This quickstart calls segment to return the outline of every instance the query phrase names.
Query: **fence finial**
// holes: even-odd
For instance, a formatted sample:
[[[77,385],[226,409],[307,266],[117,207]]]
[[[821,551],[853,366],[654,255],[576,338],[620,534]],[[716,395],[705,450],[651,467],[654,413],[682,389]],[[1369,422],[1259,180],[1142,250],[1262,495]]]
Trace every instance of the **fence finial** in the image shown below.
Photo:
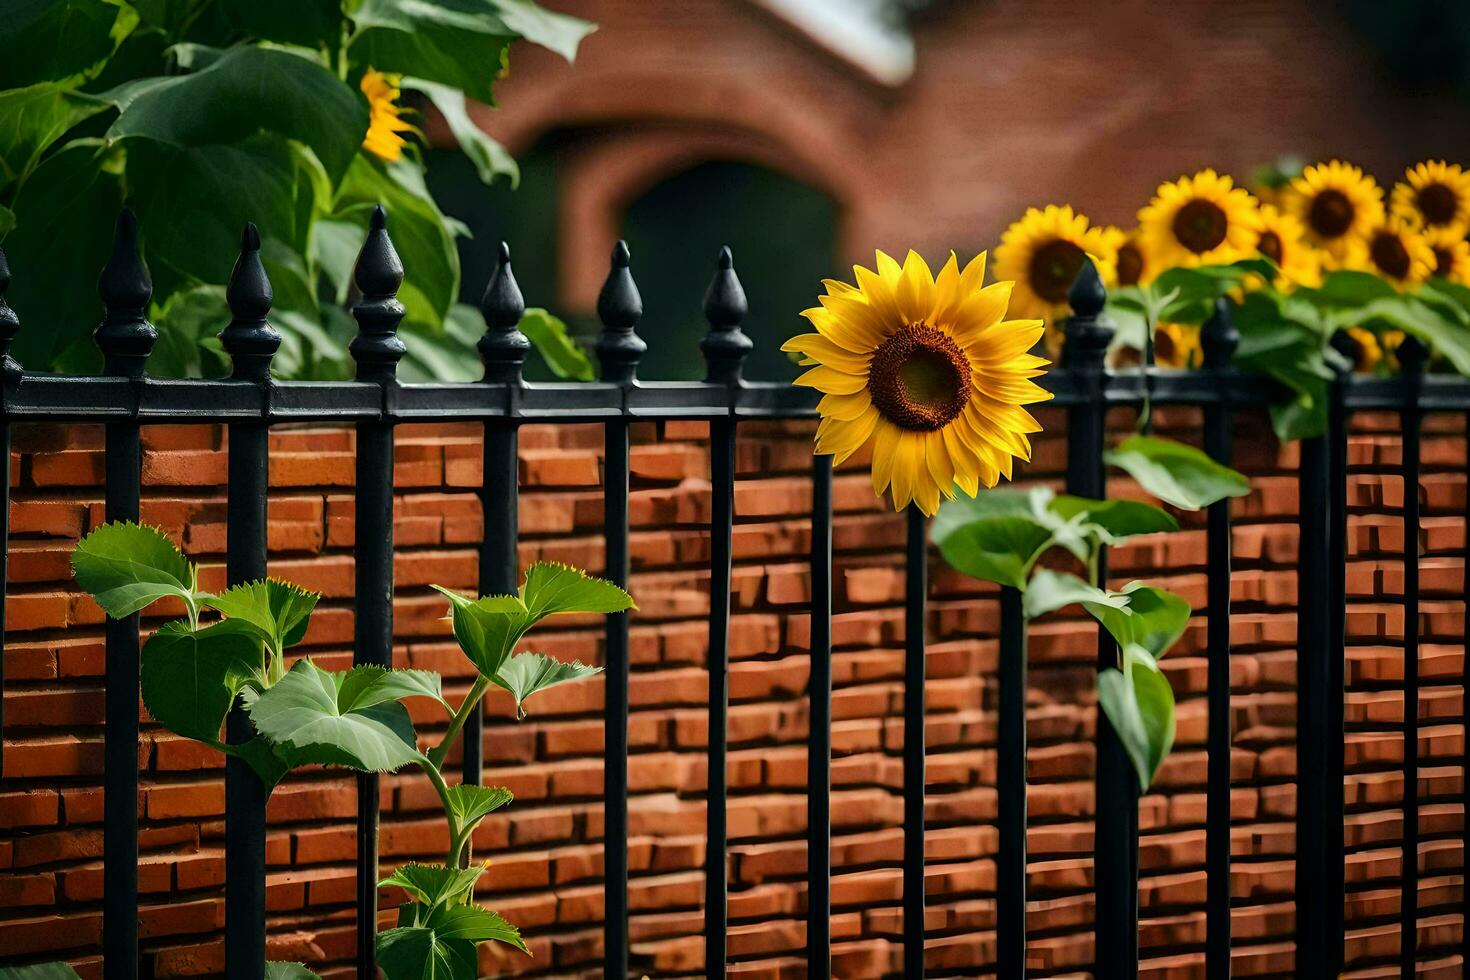
[[[152,282],[139,250],[137,220],[131,209],[124,207],[117,218],[113,250],[98,280],[98,291],[104,305],[104,316],[93,337],[104,356],[106,374],[140,377],[158,336],[157,329],[146,319],[146,310],[152,295]]]
[[[269,378],[271,360],[281,345],[281,337],[267,319],[273,300],[273,291],[260,257],[260,239],[257,227],[252,223],[247,223],[242,231],[241,250],[228,281],[226,297],[233,318],[218,336],[233,362],[233,377],[238,379],[264,381]]]
[[[717,269],[704,295],[703,312],[711,329],[699,343],[707,362],[707,382],[737,384],[741,383],[743,362],[755,344],[741,329],[741,323],[748,311],[746,295],[734,269],[732,251],[724,245],[719,252]]]
[[[1203,353],[1203,367],[1212,370],[1223,370],[1229,367],[1241,337],[1234,324],[1228,301],[1223,296],[1215,300],[1214,312],[1201,327],[1201,345]]]
[[[629,269],[630,255],[626,242],[619,240],[613,249],[610,272],[600,292],[597,308],[603,327],[596,341],[595,348],[601,368],[602,380],[625,384],[631,383],[636,379],[637,363],[648,346],[636,333],[634,328],[643,311],[641,297]]]
[[[7,376],[16,376],[22,371],[22,367],[10,352],[10,348],[20,328],[19,318],[4,298],[11,281],[11,272],[4,251],[0,248],[0,370]]]
[[[531,347],[530,340],[518,328],[526,307],[524,299],[513,272],[508,244],[501,241],[498,251],[498,264],[482,296],[480,307],[487,329],[477,344],[485,370],[485,381],[515,384],[521,381],[523,367]]]
[[[406,351],[403,341],[397,337],[396,330],[405,313],[404,307],[395,297],[404,277],[403,265],[386,231],[386,212],[380,204],[374,208],[367,237],[355,263],[354,281],[363,298],[351,309],[360,330],[349,346],[349,352],[357,363],[358,380],[385,382],[395,378],[397,364]]]
[[[1429,356],[1429,349],[1420,339],[1411,334],[1405,334],[1402,340],[1395,349],[1393,353],[1398,361],[1402,372],[1406,375],[1417,375],[1423,372]]]
[[[1090,257],[1084,257],[1082,265],[1068,293],[1068,300],[1073,312],[1064,323],[1065,340],[1062,357],[1063,364],[1073,369],[1101,373],[1108,346],[1114,332],[1113,324],[1103,311],[1106,301],[1106,292],[1096,267]]]

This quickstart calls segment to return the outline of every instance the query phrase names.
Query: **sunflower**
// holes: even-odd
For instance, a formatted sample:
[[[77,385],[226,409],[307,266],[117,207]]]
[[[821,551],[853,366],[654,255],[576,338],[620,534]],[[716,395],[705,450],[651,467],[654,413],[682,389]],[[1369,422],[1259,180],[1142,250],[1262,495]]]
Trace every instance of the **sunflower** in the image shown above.
[[[1090,226],[1088,219],[1068,206],[1047,205],[1044,210],[1029,208],[1022,218],[1008,226],[996,251],[996,277],[1015,282],[1012,311],[1026,317],[1051,318],[1065,307],[1068,292],[1080,269],[1085,255],[1092,255],[1105,281],[1111,280],[1113,265],[1113,245],[1103,228]]]
[[[1200,368],[1203,363],[1200,326],[1170,322],[1160,322],[1155,329],[1154,340],[1155,362],[1158,366],[1179,369]]]
[[[1332,265],[1340,265],[1356,245],[1364,241],[1369,230],[1383,221],[1384,214],[1382,189],[1358,167],[1336,160],[1306,167],[1301,176],[1292,182],[1289,201],[1292,212],[1303,225],[1309,242],[1326,251]]]
[[[1406,170],[1406,182],[1400,182],[1394,188],[1391,200],[1392,212],[1415,228],[1429,230],[1448,229],[1463,234],[1470,226],[1470,175],[1461,166],[1440,161],[1426,161]]]
[[[1399,218],[1389,217],[1369,230],[1362,246],[1351,252],[1347,260],[1350,267],[1374,273],[1399,288],[1426,282],[1435,266],[1435,254],[1427,239]]]
[[[1256,242],[1259,224],[1255,200],[1243,189],[1235,187],[1230,177],[1206,168],[1192,176],[1184,176],[1175,181],[1162,183],[1151,202],[1139,212],[1140,234],[1147,247],[1164,265],[1189,266],[1224,263],[1252,254]]]
[[[1371,331],[1361,327],[1352,326],[1345,329],[1354,344],[1354,372],[1374,374],[1384,359],[1384,352],[1376,335]]]
[[[1103,230],[1114,257],[1114,277],[1110,283],[1122,286],[1146,285],[1162,271],[1158,263],[1149,253],[1137,228],[1127,232],[1114,226],[1108,226]]]
[[[407,141],[400,133],[414,131],[414,127],[402,118],[402,108],[396,103],[401,93],[395,77],[368,68],[360,82],[360,89],[368,99],[370,111],[369,127],[362,144],[363,148],[389,163],[398,160]]]
[[[872,482],[879,496],[891,489],[895,510],[913,501],[925,515],[935,514],[941,498],[953,498],[956,486],[970,496],[1012,474],[1013,458],[1030,459],[1029,434],[1041,428],[1023,406],[1052,397],[1033,381],[1049,362],[1028,352],[1042,335],[1043,321],[1005,319],[1015,283],[1001,282],[982,287],[986,258],[983,252],[960,271],[953,252],[936,277],[918,254],[910,250],[902,266],[879,250],[875,271],[855,265],[856,286],[828,279],[821,306],[802,312],[818,332],[792,338],[781,349],[800,354],[803,365],[815,365],[794,382],[823,391],[815,452],[833,455],[838,464],[865,446],[873,444]]]
[[[1454,229],[1441,228],[1428,230],[1423,234],[1434,256],[1432,275],[1463,285],[1470,285],[1470,243]]]
[[[1280,271],[1275,285],[1283,289],[1295,286],[1317,286],[1321,284],[1321,262],[1318,253],[1306,241],[1303,226],[1293,215],[1283,212],[1271,205],[1262,204],[1259,208],[1260,227],[1254,250],[1275,264]]]

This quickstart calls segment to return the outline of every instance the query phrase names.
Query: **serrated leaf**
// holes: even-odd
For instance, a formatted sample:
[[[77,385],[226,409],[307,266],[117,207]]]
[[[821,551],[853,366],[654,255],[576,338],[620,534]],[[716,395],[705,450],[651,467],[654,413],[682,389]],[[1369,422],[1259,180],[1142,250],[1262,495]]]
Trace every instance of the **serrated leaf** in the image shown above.
[[[487,787],[468,784],[461,784],[449,788],[448,794],[449,806],[462,827],[479,820],[489,813],[510,802],[513,798],[513,792],[503,787]]]
[[[171,540],[158,529],[129,522],[114,522],[98,527],[79,542],[71,555],[73,573],[80,587],[91,595],[109,616],[120,618],[139,611],[162,598],[177,597],[193,608],[196,598],[193,589],[195,575],[191,565]]]
[[[0,967],[0,980],[80,980],[79,975],[72,967],[64,963],[35,964],[33,965]]]
[[[565,663],[542,653],[518,653],[503,665],[492,681],[514,695],[518,716],[525,717],[524,702],[534,694],[559,684],[588,677],[601,672],[602,668],[582,664],[576,661]]]
[[[220,594],[204,598],[203,604],[217,610],[233,621],[255,632],[270,648],[278,653],[300,641],[306,632],[310,616],[321,595],[273,578],[235,585]]]
[[[269,961],[266,965],[265,980],[320,980],[319,976],[300,963]]]
[[[1129,603],[1125,596],[1113,594],[1085,582],[1071,574],[1056,572],[1049,569],[1037,569],[1025,587],[1023,598],[1023,607],[1027,618],[1032,619],[1072,604],[1090,603],[1113,608],[1123,608]]]
[[[582,570],[556,562],[537,562],[529,567],[519,593],[521,599],[532,617],[538,620],[558,613],[614,613],[636,608],[631,596],[624,590],[610,581],[590,576]]]
[[[1172,440],[1140,435],[1129,438],[1104,454],[1105,461],[1128,472],[1145,491],[1172,505],[1189,510],[1200,510],[1223,498],[1245,496],[1250,492],[1250,481],[1244,475],[1217,462],[1198,449]]]
[[[385,976],[397,980],[475,980],[477,973],[476,949],[473,942],[444,940],[436,936],[433,929],[421,926],[401,926],[378,933],[376,939],[377,962]],[[400,922],[407,915],[412,916],[416,904],[400,908]]]
[[[390,673],[379,667],[356,667],[348,671],[331,672],[320,669],[308,658],[297,661],[281,680],[249,701],[248,708],[256,730],[283,749],[283,755],[293,766],[308,763],[344,766],[362,771],[384,772],[423,760],[416,746],[416,734],[405,707],[391,697],[391,685],[383,683],[382,675]]]
[[[585,350],[572,339],[564,322],[541,308],[528,308],[520,320],[519,328],[530,340],[547,365],[557,377],[580,381],[592,381],[595,377],[595,370]]]
[[[394,886],[404,889],[415,902],[428,906],[462,900],[471,893],[475,884],[487,868],[485,864],[475,864],[463,869],[416,863],[410,863],[397,869],[389,876],[378,883],[379,888]]]
[[[220,731],[236,696],[247,683],[258,683],[263,660],[260,640],[251,632],[229,620],[192,632],[185,620],[166,623],[150,637],[141,652],[140,685],[143,701],[153,719],[174,733],[213,745],[219,743]]]
[[[530,953],[520,938],[519,930],[497,913],[474,905],[439,905],[430,910],[427,923],[439,939],[446,941],[462,940],[474,943],[489,941],[499,941],[515,947],[523,952]]]

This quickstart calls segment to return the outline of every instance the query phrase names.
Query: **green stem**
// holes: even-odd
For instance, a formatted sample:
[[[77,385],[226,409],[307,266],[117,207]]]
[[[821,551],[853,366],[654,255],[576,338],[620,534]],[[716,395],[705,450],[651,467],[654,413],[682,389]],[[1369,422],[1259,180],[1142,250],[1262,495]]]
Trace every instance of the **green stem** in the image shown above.
[[[456,821],[449,797],[449,788],[438,768],[431,759],[427,758],[417,764],[426,773],[434,787],[443,807],[447,824],[450,830],[450,844],[446,863],[447,867],[454,867],[462,850],[465,831]]]
[[[453,717],[441,741],[428,754],[429,761],[436,767],[441,766],[459,733],[472,711],[477,709],[491,682],[483,675],[478,675],[470,691]]]

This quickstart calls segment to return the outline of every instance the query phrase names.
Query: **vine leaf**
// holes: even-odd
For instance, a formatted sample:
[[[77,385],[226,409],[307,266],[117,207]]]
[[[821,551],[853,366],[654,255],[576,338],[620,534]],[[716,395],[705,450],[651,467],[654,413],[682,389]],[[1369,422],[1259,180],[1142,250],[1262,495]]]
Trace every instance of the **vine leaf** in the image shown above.
[[[948,563],[961,572],[975,578],[1024,589],[1026,572],[1035,557],[1052,542],[1052,532],[1027,516],[983,518],[961,525],[940,538],[936,535],[941,552]]]
[[[582,570],[556,562],[538,562],[529,567],[519,597],[536,621],[553,614],[564,613],[614,613],[636,608],[631,596],[624,590],[610,581],[590,576]]]
[[[414,862],[400,867],[389,876],[379,882],[379,888],[394,886],[404,889],[415,902],[428,906],[462,900],[467,896],[486,869],[487,863],[476,864],[466,868],[452,868],[440,865],[427,865]]]
[[[1141,791],[1147,789],[1172,747],[1176,733],[1175,704],[1172,689],[1152,656],[1140,646],[1134,645],[1124,649],[1124,669],[1107,668],[1098,674],[1099,704],[1113,727],[1135,769]]]
[[[63,963],[49,963],[43,964],[7,967],[0,967],[0,980],[80,980],[79,975],[70,965]]]
[[[143,701],[152,717],[171,732],[212,745],[218,745],[222,726],[236,695],[248,684],[261,685],[262,653],[260,641],[253,633],[230,619],[193,632],[184,620],[165,623],[149,638],[141,653],[140,684]]]
[[[1039,568],[1025,587],[1023,599],[1025,616],[1032,619],[1075,603],[1090,604],[1118,609],[1126,607],[1128,603],[1127,597],[1092,586],[1073,575]]]
[[[233,586],[219,595],[205,597],[201,603],[221,612],[230,619],[252,630],[273,650],[279,652],[301,640],[306,632],[309,618],[321,596],[292,584],[273,579],[265,579]]]
[[[544,654],[527,652],[516,655],[503,665],[493,682],[514,695],[518,717],[525,718],[524,703],[531,695],[563,683],[584,678],[602,672],[602,667],[585,665],[576,661],[566,663]]]
[[[1185,631],[1191,615],[1191,608],[1184,598],[1172,592],[1136,581],[1111,596],[1123,597],[1125,603],[1121,606],[1109,603],[1085,602],[1086,607],[1124,649],[1137,645],[1154,658],[1163,656]]]
[[[405,695],[404,686],[392,671],[376,666],[359,666],[347,671],[330,672],[321,669],[308,658],[297,661],[280,681],[258,695],[246,697],[251,720],[262,735],[282,748],[282,754],[292,766],[308,763],[345,766],[362,771],[389,771],[424,759],[416,748],[416,735],[406,708],[395,699]]]
[[[158,529],[131,522],[113,522],[98,527],[79,542],[71,555],[73,574],[81,588],[92,595],[110,617],[120,618],[139,611],[162,598],[177,597],[192,609],[196,602],[194,569],[172,541]]]
[[[448,791],[449,807],[461,826],[467,826],[481,819],[489,813],[510,802],[513,798],[513,793],[504,787],[486,787],[469,784],[462,784],[451,787]]]
[[[271,961],[266,963],[266,969],[265,976],[266,980],[319,980],[318,975],[305,967],[303,963]]]
[[[1148,436],[1133,436],[1104,454],[1105,461],[1126,471],[1150,494],[1168,503],[1186,510],[1199,510],[1227,497],[1246,496],[1250,491],[1250,482],[1244,475],[1217,462],[1198,449],[1170,440]]]

